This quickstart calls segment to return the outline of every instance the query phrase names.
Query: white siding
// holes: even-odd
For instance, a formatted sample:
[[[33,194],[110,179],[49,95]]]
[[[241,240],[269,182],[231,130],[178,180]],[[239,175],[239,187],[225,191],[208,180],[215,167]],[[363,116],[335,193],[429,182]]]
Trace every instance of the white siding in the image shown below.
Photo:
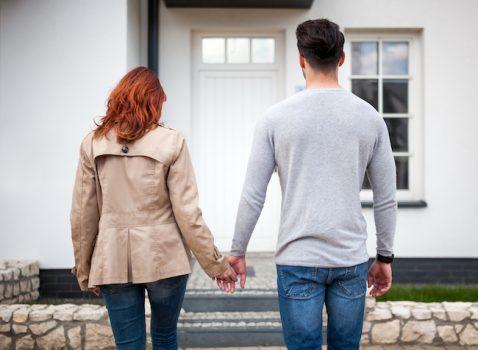
[[[93,118],[104,113],[105,100],[110,90],[126,71],[129,65],[135,65],[138,54],[128,54],[127,39],[128,33],[132,36],[138,31],[127,27],[127,0],[82,1],[45,0],[41,1],[9,0],[0,2],[0,147],[3,151],[0,176],[0,258],[39,259],[42,267],[71,267],[73,263],[69,224],[70,201],[80,142],[84,136],[93,126]],[[129,16],[130,20],[138,15],[136,11]]]
[[[429,208],[419,209],[400,209],[396,242],[397,256],[405,257],[478,257],[478,157],[475,152],[478,147],[478,114],[475,101],[478,88],[478,66],[473,60],[478,54],[478,28],[475,17],[478,12],[478,2],[472,0],[460,1],[459,6],[450,0],[387,0],[315,0],[312,10],[273,10],[175,9],[161,8],[160,56],[160,76],[168,94],[165,115],[169,124],[182,130],[188,137],[191,133],[193,111],[190,103],[193,91],[191,76],[191,32],[197,30],[285,30],[286,42],[285,72],[286,94],[291,96],[297,87],[304,84],[301,72],[298,65],[295,32],[296,25],[306,19],[326,17],[340,24],[344,29],[361,28],[393,28],[422,29],[423,91],[424,196]],[[373,256],[375,243],[372,211],[366,208],[365,212],[369,226],[369,253]],[[220,245],[224,249],[229,249],[229,245]],[[237,205],[238,198],[231,198]]]

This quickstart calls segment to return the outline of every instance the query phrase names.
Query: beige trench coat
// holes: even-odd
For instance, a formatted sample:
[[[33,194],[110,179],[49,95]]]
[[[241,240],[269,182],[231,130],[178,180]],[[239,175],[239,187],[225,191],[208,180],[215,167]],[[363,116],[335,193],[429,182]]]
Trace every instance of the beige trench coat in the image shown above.
[[[86,136],[81,145],[80,156],[74,189],[71,216],[71,231],[76,265],[73,269],[82,290],[103,284],[122,283],[144,283],[179,275],[191,273],[191,249],[200,264],[209,276],[214,277],[225,271],[228,265],[215,246],[211,233],[203,220],[198,204],[198,193],[193,169],[185,140],[177,131],[159,126],[135,142],[126,145],[118,144],[113,131],[106,137],[94,139],[92,133]]]

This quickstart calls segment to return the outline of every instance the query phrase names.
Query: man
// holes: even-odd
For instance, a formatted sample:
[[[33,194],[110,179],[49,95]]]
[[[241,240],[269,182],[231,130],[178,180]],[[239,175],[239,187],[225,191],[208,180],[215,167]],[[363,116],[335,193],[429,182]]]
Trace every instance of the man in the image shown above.
[[[338,70],[346,58],[343,51],[344,37],[337,24],[324,19],[306,21],[299,25],[296,32],[300,63],[306,82],[306,89],[271,107],[257,124],[245,182],[239,206],[231,252],[230,263],[241,277],[241,287],[245,286],[246,270],[245,254],[246,248],[263,206],[270,177],[277,165],[282,191],[281,221],[275,257],[280,310],[285,340],[288,349],[320,349],[322,342],[322,310],[325,302],[328,314],[327,331],[328,349],[358,349],[362,330],[368,264],[366,223],[361,210],[360,191],[366,173],[373,188],[374,212],[377,235],[377,258],[368,271],[368,282],[372,296],[377,297],[389,290],[392,280],[391,266],[396,218],[396,181],[395,166],[386,125],[383,119],[372,106],[341,87],[338,82]]]

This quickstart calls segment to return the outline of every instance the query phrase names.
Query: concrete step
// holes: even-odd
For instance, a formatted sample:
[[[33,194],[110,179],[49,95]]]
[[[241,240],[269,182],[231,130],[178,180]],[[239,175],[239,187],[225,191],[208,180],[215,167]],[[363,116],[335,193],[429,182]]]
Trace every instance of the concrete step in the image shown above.
[[[178,325],[178,334],[180,343],[182,347],[232,347],[255,346],[284,346],[279,312],[274,311],[262,312],[190,312],[182,311]]]
[[[244,290],[237,291],[233,294],[227,294],[221,291],[200,289],[200,290],[191,289],[187,291],[183,304],[183,308],[187,311],[192,312],[228,312],[237,311],[241,312],[254,311],[279,311],[277,292],[273,289],[251,290]]]

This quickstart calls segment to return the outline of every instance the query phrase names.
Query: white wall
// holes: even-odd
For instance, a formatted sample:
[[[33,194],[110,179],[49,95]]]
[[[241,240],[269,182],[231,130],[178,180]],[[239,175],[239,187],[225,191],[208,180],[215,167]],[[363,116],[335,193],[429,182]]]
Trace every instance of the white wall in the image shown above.
[[[42,267],[69,267],[74,265],[70,238],[69,215],[73,182],[80,142],[93,126],[93,119],[105,113],[105,101],[110,90],[129,68],[138,64],[138,45],[130,40],[139,36],[139,31],[133,27],[138,25],[138,7],[130,0],[75,1],[53,0],[31,1],[21,0],[8,0],[0,2],[0,148],[3,149],[0,177],[0,258],[39,259]]]
[[[164,116],[168,124],[183,131],[187,136],[191,136],[191,120],[194,116],[190,101],[192,92],[191,71],[191,32],[197,30],[286,30],[286,95],[292,95],[296,85],[303,85],[302,75],[298,68],[295,35],[295,28],[301,21],[312,18],[326,17],[338,23],[344,28],[422,28],[424,92],[423,96],[424,122],[424,198],[428,203],[428,209],[400,209],[396,242],[397,257],[478,257],[478,157],[475,153],[478,148],[478,114],[476,106],[476,96],[478,89],[478,66],[474,61],[478,53],[478,28],[476,21],[478,2],[473,0],[463,0],[458,3],[447,0],[354,0],[315,0],[312,10],[251,10],[197,9],[169,9],[162,6],[160,24],[160,77],[168,96]],[[374,231],[371,210],[367,208],[366,213],[370,233]],[[368,252],[373,256],[375,243],[374,236],[370,235]],[[230,198],[237,202],[239,198]]]
[[[103,113],[108,92],[128,69],[146,61],[146,34],[144,18],[146,1],[136,0],[68,1],[58,0],[2,0],[0,4],[0,148],[3,152],[0,176],[0,258],[39,258],[42,267],[70,267],[73,263],[69,226],[70,199],[80,140],[93,126],[92,120]],[[223,29],[231,30],[250,29],[284,30],[286,35],[286,95],[291,95],[297,85],[304,84],[298,67],[294,32],[297,24],[308,18],[327,17],[347,28],[396,28],[423,28],[424,95],[425,199],[430,206],[425,209],[400,209],[396,248],[398,256],[478,256],[478,157],[474,153],[478,146],[478,114],[475,106],[478,87],[478,66],[473,62],[478,54],[478,27],[475,20],[478,2],[471,0],[461,0],[459,6],[448,0],[354,0],[315,0],[312,10],[215,10],[167,9],[162,4],[160,23],[160,76],[168,97],[164,112],[165,120],[189,136],[193,112],[191,106],[191,31],[196,30]],[[375,241],[371,238],[369,246],[372,255]],[[371,211],[366,209],[367,217],[371,223]],[[140,36],[140,45],[134,40]]]

